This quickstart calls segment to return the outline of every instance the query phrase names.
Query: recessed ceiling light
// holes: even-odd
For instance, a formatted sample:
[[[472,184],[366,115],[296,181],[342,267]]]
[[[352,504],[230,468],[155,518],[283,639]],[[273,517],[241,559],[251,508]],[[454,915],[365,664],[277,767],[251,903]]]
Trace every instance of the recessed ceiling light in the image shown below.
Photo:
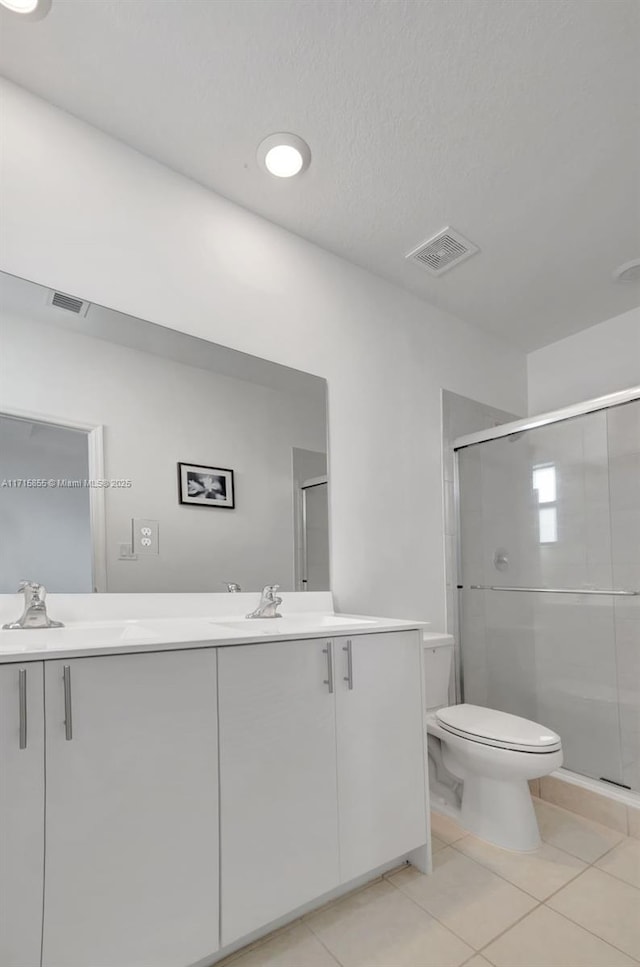
[[[306,142],[296,135],[289,133],[277,133],[269,136],[262,141],[258,147],[257,156],[259,162],[270,174],[280,178],[290,178],[304,171],[309,165],[311,158],[311,152]]]
[[[613,275],[614,280],[624,282],[631,282],[640,280],[640,259],[633,259],[617,267],[614,272]]]
[[[8,10],[19,15],[26,20],[39,20],[46,16],[50,9],[52,0],[0,0],[0,4]]]

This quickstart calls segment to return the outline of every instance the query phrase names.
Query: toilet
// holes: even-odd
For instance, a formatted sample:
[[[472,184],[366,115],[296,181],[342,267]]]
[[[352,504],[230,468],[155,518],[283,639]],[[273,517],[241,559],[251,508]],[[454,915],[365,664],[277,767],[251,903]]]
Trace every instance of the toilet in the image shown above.
[[[540,845],[540,835],[528,784],[529,780],[547,775],[563,765],[561,738],[547,727],[515,715],[470,704],[448,705],[449,688],[454,642],[451,636],[426,633],[424,637],[424,657],[425,695],[432,808],[451,816],[465,829],[480,838],[503,848],[516,851],[532,851]]]

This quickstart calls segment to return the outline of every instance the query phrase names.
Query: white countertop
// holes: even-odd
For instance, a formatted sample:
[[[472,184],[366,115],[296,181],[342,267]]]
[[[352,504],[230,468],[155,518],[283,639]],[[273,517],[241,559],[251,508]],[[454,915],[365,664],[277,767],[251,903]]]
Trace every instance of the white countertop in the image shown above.
[[[304,611],[287,614],[283,611],[283,617],[270,619],[247,619],[238,614],[187,617],[125,618],[68,621],[63,628],[27,630],[0,630],[0,663],[20,662],[50,659],[208,647],[256,644],[271,640],[291,640],[376,633],[425,628],[428,623],[398,619]],[[54,611],[50,609],[51,617],[57,617]]]

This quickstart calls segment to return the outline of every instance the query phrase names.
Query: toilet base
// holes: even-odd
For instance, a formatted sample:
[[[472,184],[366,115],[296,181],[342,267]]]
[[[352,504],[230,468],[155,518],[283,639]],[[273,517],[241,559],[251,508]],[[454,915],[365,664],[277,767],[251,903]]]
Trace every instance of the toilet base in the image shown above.
[[[551,752],[529,752],[489,745],[446,731],[434,717],[428,716],[427,723],[429,740],[432,746],[439,741],[442,761],[447,771],[462,782],[461,806],[455,812],[455,820],[468,832],[501,848],[519,852],[528,852],[537,849],[541,843],[537,820],[533,806],[528,780],[547,775],[562,765],[563,757],[561,748]],[[453,810],[442,809],[434,802],[435,809],[454,816]]]
[[[538,825],[527,780],[521,779],[500,779],[468,774],[465,778],[459,821],[462,826],[477,837],[505,849],[521,852],[534,851],[541,843]]]

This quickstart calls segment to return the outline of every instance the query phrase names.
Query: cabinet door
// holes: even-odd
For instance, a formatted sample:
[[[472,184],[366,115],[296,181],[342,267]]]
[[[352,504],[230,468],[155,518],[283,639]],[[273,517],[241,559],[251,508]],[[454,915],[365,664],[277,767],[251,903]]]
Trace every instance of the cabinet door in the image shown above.
[[[21,664],[5,664],[0,667],[0,964],[15,967],[39,967],[41,954],[44,842],[44,721],[43,665],[40,661]]]
[[[344,883],[427,842],[424,717],[422,705],[420,642],[416,631],[364,635],[336,639],[336,702],[341,878]]]
[[[50,967],[175,967],[198,961],[218,949],[218,832],[216,662],[215,648],[161,653],[84,658],[48,662],[45,670],[47,783],[46,794],[46,861],[43,966]],[[67,668],[67,703],[62,675]]]
[[[339,883],[334,697],[325,681],[329,679],[327,661],[332,655],[332,642],[308,640],[219,648],[220,779],[221,801],[221,884],[222,942],[223,946],[335,887]]]

